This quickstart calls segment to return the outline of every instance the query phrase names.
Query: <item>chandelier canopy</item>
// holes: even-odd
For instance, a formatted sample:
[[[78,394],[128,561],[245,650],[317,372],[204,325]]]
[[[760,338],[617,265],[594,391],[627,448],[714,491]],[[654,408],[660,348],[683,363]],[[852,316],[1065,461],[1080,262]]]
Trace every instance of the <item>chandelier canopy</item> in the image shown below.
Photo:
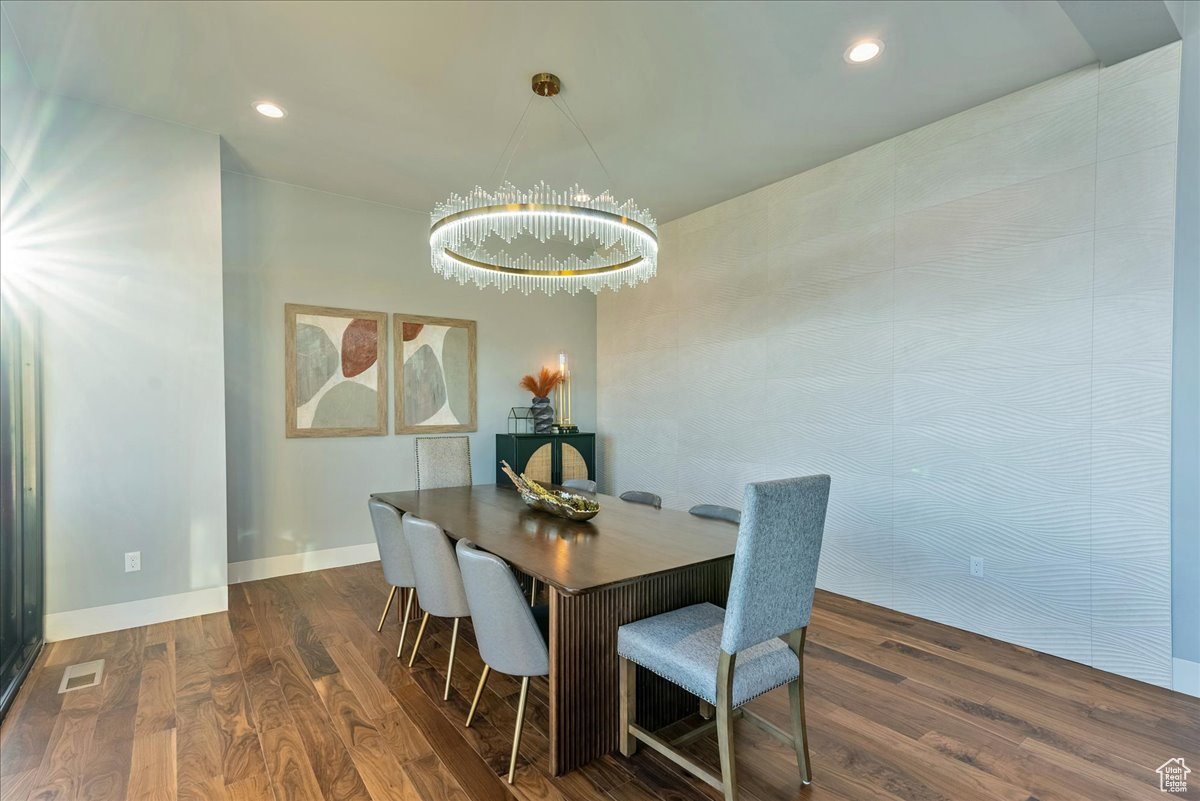
[[[480,287],[495,285],[503,291],[515,287],[526,294],[538,289],[550,295],[561,289],[573,294],[584,288],[596,293],[605,288],[615,290],[645,282],[656,274],[658,246],[656,222],[649,212],[638,207],[633,200],[619,202],[607,191],[593,196],[577,185],[565,190],[554,190],[543,181],[526,192],[505,181],[494,193],[477,186],[464,196],[456,194],[433,207],[430,239],[432,270],[463,285],[470,280]],[[542,72],[533,78],[534,94],[553,99],[560,87],[557,77]],[[558,108],[592,146],[568,108],[555,103]]]

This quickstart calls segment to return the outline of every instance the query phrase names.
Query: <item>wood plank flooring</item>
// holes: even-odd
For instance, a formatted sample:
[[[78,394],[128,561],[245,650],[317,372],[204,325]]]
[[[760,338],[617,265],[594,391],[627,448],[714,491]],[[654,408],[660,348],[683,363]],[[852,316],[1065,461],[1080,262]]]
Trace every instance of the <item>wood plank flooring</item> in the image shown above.
[[[374,631],[387,589],[376,563],[232,586],[229,612],[47,645],[0,730],[0,801],[143,801],[317,801],[508,801],[712,801],[720,796],[645,749],[631,760],[612,754],[558,779],[547,774],[546,683],[534,680],[515,786],[504,783],[519,682],[493,673],[472,730],[462,726],[481,667],[470,626],[465,624],[449,702],[441,702],[450,626],[432,620],[414,668],[395,658],[399,627],[394,613],[381,634]],[[807,646],[806,673],[814,785],[801,788],[792,751],[752,726],[739,725],[736,742],[741,790],[746,801],[897,801],[1109,801],[1161,798],[1155,768],[1174,756],[1200,766],[1200,701],[992,640],[834,595],[819,593]],[[59,695],[58,684],[66,665],[97,658],[108,660],[102,685]],[[755,710],[786,728],[789,705],[783,688],[751,703]],[[692,755],[717,769],[716,743],[710,736],[689,746]],[[1200,777],[1190,794],[1200,797]]]

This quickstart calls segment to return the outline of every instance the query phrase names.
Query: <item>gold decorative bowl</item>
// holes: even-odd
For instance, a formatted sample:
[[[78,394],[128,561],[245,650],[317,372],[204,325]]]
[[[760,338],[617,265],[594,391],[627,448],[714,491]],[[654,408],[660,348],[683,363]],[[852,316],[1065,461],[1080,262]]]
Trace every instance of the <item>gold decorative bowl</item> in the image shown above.
[[[599,505],[589,499],[563,492],[549,491],[553,497],[548,498],[523,490],[517,490],[523,500],[530,508],[548,512],[562,518],[578,521],[588,521],[599,513]],[[587,510],[580,510],[572,506],[568,502],[557,500],[558,499],[580,498],[595,508]]]

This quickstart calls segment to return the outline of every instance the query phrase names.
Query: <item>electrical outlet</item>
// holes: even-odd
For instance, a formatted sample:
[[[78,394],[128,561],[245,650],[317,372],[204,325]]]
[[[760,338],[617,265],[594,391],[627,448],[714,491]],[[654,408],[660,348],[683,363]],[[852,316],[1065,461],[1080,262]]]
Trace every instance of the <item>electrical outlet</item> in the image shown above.
[[[125,567],[125,572],[135,572],[141,570],[141,555],[139,550],[134,552],[126,552],[124,561]]]
[[[982,557],[974,556],[970,558],[970,575],[974,577],[982,577],[984,574],[984,561]]]

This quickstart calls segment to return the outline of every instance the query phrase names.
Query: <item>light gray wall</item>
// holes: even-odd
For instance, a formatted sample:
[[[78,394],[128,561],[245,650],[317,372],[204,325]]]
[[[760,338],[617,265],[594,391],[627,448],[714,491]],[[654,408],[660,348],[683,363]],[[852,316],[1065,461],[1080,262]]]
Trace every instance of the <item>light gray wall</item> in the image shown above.
[[[1178,3],[1179,23],[1183,32],[1176,212],[1175,289],[1175,320],[1173,378],[1173,462],[1172,479],[1173,629],[1175,658],[1200,663],[1200,2]]]
[[[23,221],[6,220],[6,234],[36,243],[37,263],[23,272],[6,263],[6,280],[21,302],[41,309],[43,381],[46,613],[51,614],[219,587],[226,583],[223,356],[219,145],[218,136],[80,102],[35,93],[36,113],[5,147],[31,188],[39,213],[36,225],[22,231]],[[125,573],[123,556],[128,551],[141,551],[142,571]]]
[[[1179,49],[1176,44],[1110,68],[1074,71],[663,226],[660,276],[643,289],[598,301],[599,424],[603,445],[602,485],[608,490],[652,489],[677,509],[704,502],[740,506],[745,482],[825,471],[834,477],[819,582],[827,589],[1162,685],[1172,683],[1169,496],[1172,278]],[[985,577],[969,576],[971,556],[985,558]]]
[[[521,376],[555,361],[561,347],[575,356],[574,414],[582,430],[592,430],[595,422],[595,299],[590,295],[525,296],[457,285],[434,274],[429,266],[428,215],[228,172],[223,175],[227,416],[228,420],[229,558],[233,562],[374,542],[365,502],[371,492],[414,488],[413,437],[390,434],[378,437],[285,439],[284,432],[283,306],[289,302],[376,311],[410,313],[477,320],[478,345],[478,432],[470,435],[475,483],[495,481],[495,434],[506,431],[507,410],[514,405],[528,405],[528,395],[516,386]]]
[[[0,112],[0,142],[12,159],[31,154],[34,148],[27,146],[32,138],[36,127],[36,92],[29,69],[20,52],[20,48],[6,15],[0,13]],[[14,162],[19,173],[23,168]]]

